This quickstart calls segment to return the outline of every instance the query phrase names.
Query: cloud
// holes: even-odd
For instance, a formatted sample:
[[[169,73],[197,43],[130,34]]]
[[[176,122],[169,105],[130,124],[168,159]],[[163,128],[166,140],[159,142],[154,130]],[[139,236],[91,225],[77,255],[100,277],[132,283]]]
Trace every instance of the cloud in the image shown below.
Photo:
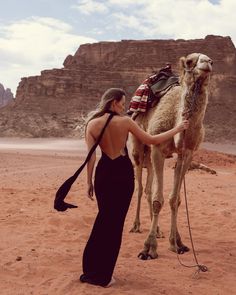
[[[132,15],[127,15],[121,12],[116,12],[118,13],[113,13],[112,15],[116,21],[115,24],[118,29],[125,28],[129,28],[136,29],[140,27],[141,25],[141,24],[140,20],[136,17]]]
[[[235,44],[236,40],[236,27],[234,22],[236,7],[236,0],[148,0],[101,0],[99,1],[87,0],[78,1],[77,8],[83,15],[90,25],[91,21],[87,17],[92,18],[92,25],[97,28],[103,26],[103,39],[108,40],[115,37],[122,39],[151,39],[188,39],[203,38],[207,35],[211,34],[215,35],[230,36]],[[103,13],[103,18],[99,17],[99,13]]]
[[[190,0],[168,1],[168,5],[166,5],[166,2],[162,0],[155,1],[150,1],[150,4],[146,7],[139,13],[137,13],[141,20],[145,14],[149,16],[145,24],[143,24],[146,33],[152,36],[156,34],[160,34],[167,37],[182,38],[188,38],[197,37],[203,34],[213,33],[211,30],[209,33],[208,29],[212,30],[213,26],[211,25],[215,15],[218,17],[219,8],[209,2],[205,0],[195,1],[197,0]],[[217,25],[217,30],[219,27]]]
[[[173,1],[175,0],[168,1],[168,5],[166,5],[166,1],[160,0],[151,1],[139,12],[136,11],[135,15],[140,19],[140,25],[137,29],[141,32],[146,34],[148,37],[162,36],[175,39],[180,38],[190,39],[195,38],[201,38],[209,34],[221,35],[226,36],[230,35],[236,42],[236,31],[234,21],[234,15],[236,8],[236,2],[233,0],[223,0],[218,4],[216,5],[206,0],[185,0]]]
[[[138,1],[139,7],[129,9],[128,6],[132,5],[131,0],[109,0],[109,2],[114,4],[122,10],[119,13],[115,12],[111,15],[114,17],[114,22],[119,30],[135,29],[136,32],[139,33],[142,39],[144,35],[147,38],[172,38],[176,39],[181,38],[189,39],[194,38],[202,38],[209,34],[221,35],[226,36],[231,36],[234,41],[236,41],[236,29],[234,21],[234,17],[236,9],[236,2],[233,0],[223,0],[219,2],[203,0],[160,0]]]
[[[70,7],[77,10],[81,12],[83,14],[89,15],[93,13],[107,13],[108,11],[108,10],[107,6],[103,3],[97,1],[91,0],[82,0],[77,2],[79,3]]]
[[[73,54],[82,43],[93,43],[97,40],[83,36],[79,36],[72,33],[72,28],[69,24],[53,18],[37,17],[30,17],[30,18],[6,25],[0,25],[0,31],[2,32],[0,36],[0,54],[1,58],[0,62],[1,80],[5,87],[10,87],[14,93],[21,77],[40,74],[40,71],[48,68],[61,67],[63,66],[63,61],[69,53]]]
[[[116,5],[122,7],[126,7],[132,5],[148,5],[147,1],[145,0],[134,0],[136,1],[132,0],[109,0],[107,1],[109,5]]]

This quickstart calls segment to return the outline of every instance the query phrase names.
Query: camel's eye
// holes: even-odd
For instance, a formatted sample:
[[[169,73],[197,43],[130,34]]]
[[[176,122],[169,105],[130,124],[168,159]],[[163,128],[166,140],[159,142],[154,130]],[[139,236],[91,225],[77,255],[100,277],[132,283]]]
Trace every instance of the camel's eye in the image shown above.
[[[192,59],[191,61],[190,59],[186,61],[186,64],[189,68],[192,64]]]

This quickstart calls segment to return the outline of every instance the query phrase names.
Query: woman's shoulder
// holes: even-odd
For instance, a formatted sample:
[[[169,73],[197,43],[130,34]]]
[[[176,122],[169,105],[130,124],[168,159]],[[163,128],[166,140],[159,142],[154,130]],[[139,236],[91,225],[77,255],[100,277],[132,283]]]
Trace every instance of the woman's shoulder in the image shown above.
[[[97,124],[101,124],[105,119],[105,118],[107,115],[106,114],[99,117],[95,118],[94,118],[89,121],[87,125],[87,127],[92,126],[96,126]]]
[[[128,118],[129,119],[130,118],[126,115],[115,115],[114,118],[121,121],[126,122]]]
[[[129,123],[131,119],[128,116],[124,115],[116,115],[118,116],[114,116],[112,120],[115,123],[113,124],[118,124],[120,126],[124,127],[124,128],[130,125],[129,124]]]
[[[122,121],[128,126],[129,125],[133,123],[134,122],[129,116],[125,115],[123,116],[121,116]]]
[[[108,114],[104,114],[103,116],[96,118],[95,118],[88,122],[87,128],[94,128],[94,127],[98,128],[105,124],[106,121],[109,115]],[[128,116],[124,115],[115,115],[112,119],[113,122],[116,122],[120,124],[125,124],[125,125],[132,121]]]

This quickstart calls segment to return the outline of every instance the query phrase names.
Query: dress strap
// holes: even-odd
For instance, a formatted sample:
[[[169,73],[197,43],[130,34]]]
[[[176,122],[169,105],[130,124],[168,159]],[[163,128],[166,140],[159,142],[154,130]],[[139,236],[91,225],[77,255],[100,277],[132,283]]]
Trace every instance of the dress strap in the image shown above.
[[[113,117],[115,112],[111,112],[101,132],[92,148],[90,150],[84,162],[78,169],[74,174],[74,175],[67,179],[60,187],[56,193],[55,199],[54,202],[54,209],[58,210],[59,211],[64,211],[68,209],[69,208],[71,208],[78,207],[64,202],[64,200],[70,189],[72,185],[75,181],[90,159],[92,155],[96,149],[98,145],[101,140],[105,130],[107,126]]]

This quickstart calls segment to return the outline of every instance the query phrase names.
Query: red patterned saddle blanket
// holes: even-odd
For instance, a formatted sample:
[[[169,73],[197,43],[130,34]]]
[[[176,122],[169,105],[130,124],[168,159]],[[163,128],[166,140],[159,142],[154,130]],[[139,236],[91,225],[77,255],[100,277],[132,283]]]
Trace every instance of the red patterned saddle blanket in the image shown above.
[[[164,68],[160,69],[160,71],[150,76],[142,82],[142,83],[137,89],[131,99],[129,107],[128,113],[139,112],[146,112],[150,108],[154,106],[159,102],[161,97],[171,88],[176,85],[179,85],[179,77],[172,72],[171,65],[167,64]]]

